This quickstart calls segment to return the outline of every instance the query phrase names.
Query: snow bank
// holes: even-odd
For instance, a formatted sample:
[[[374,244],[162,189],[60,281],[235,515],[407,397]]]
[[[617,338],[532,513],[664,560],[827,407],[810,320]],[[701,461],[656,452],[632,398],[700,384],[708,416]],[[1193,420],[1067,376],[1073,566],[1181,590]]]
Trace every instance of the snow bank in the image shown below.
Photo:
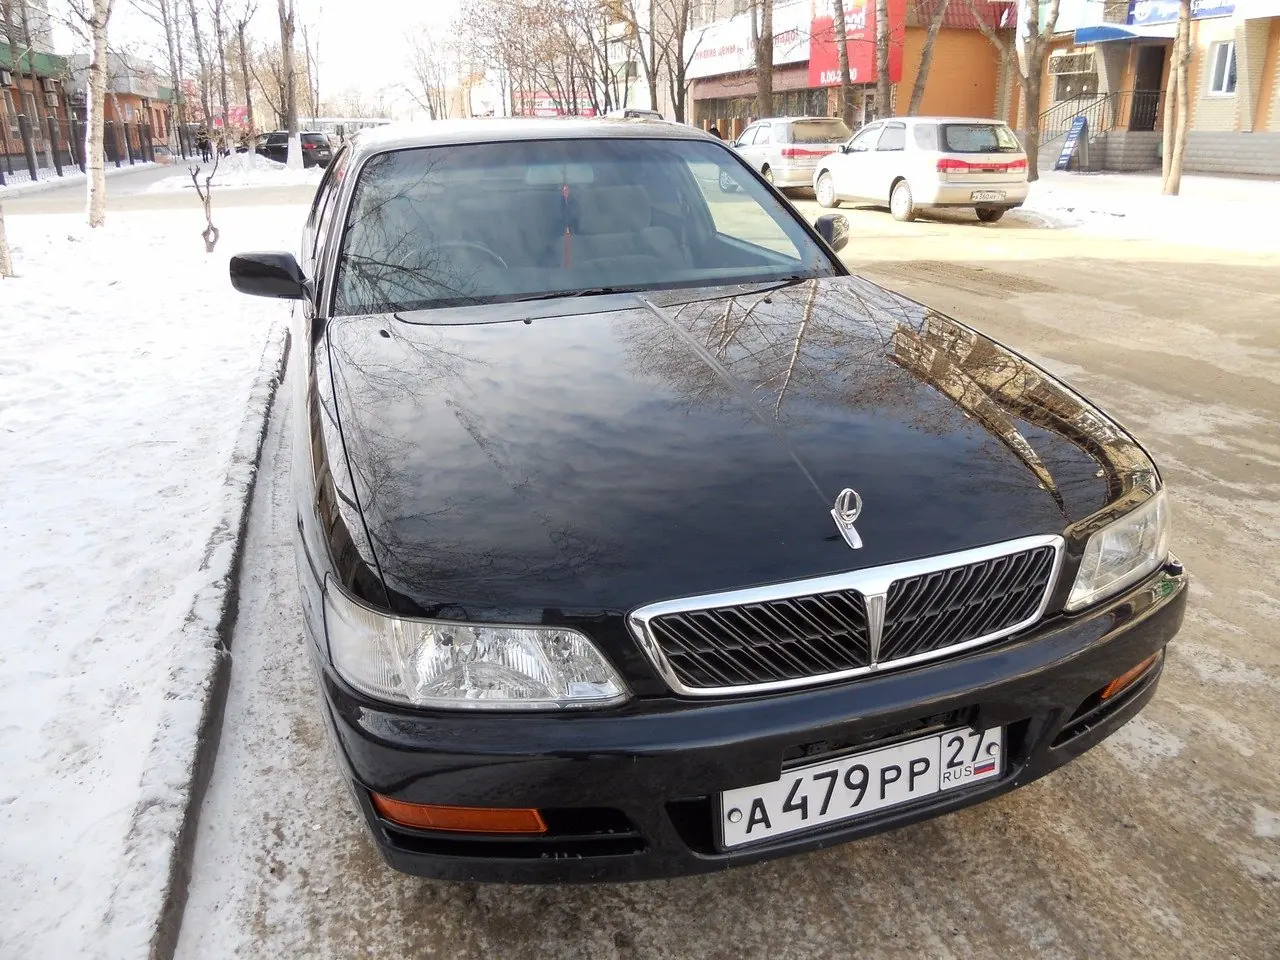
[[[1038,216],[1054,227],[1077,227],[1104,234],[1251,252],[1280,252],[1280,232],[1275,225],[1275,211],[1280,211],[1280,182],[1187,175],[1182,178],[1180,196],[1162,196],[1159,175],[1127,174],[1076,174],[1054,171],[1042,173],[1021,210]]]
[[[318,184],[324,172],[323,168],[293,169],[262,156],[236,153],[220,160],[213,182],[215,188],[232,188]],[[159,181],[149,187],[147,192],[161,192],[194,188],[188,168],[193,164],[193,160],[175,164],[175,175]],[[200,177],[202,185],[212,164],[195,164],[203,168]]]
[[[235,538],[228,511],[245,476],[243,423],[250,404],[260,418],[265,404],[255,393],[265,344],[286,311],[278,304],[236,296],[227,281],[227,258],[238,249],[293,246],[303,207],[234,209],[214,216],[223,233],[218,255],[204,255],[199,210],[109,215],[106,229],[90,233],[79,216],[10,216],[7,222],[18,279],[0,281],[0,433],[7,456],[0,458],[0,603],[7,627],[0,660],[0,955],[19,957],[145,956],[164,889],[201,713],[215,633]]]
[[[29,171],[16,169],[13,174],[5,173],[6,183],[0,187],[0,202],[11,197],[53,189],[71,184],[84,182],[87,176],[74,166],[64,166],[64,176],[58,177],[55,171],[42,169],[40,173],[41,179],[37,181],[31,181]],[[125,162],[118,168],[112,163],[108,163],[104,172],[108,178],[121,174],[154,168],[159,165],[148,162],[141,162],[131,165]]]

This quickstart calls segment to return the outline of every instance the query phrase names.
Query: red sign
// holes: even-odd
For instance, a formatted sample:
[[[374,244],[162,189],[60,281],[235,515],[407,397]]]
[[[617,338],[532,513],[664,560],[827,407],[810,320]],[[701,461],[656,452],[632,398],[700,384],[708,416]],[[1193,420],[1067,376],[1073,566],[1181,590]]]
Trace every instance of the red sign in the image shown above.
[[[854,84],[876,83],[875,55],[876,17],[875,0],[842,0],[844,5],[847,49],[851,80]],[[834,19],[831,15],[817,16],[811,23],[808,80],[810,87],[831,87],[840,85],[839,55],[835,36]],[[900,82],[902,77],[906,18],[906,0],[888,0],[889,38],[889,78],[892,83]]]

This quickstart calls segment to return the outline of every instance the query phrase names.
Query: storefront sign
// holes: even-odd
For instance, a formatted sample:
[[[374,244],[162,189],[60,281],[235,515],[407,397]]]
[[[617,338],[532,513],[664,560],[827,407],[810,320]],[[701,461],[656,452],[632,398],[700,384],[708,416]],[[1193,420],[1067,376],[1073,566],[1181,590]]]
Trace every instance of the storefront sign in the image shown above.
[[[848,58],[851,81],[856,84],[876,83],[876,0],[843,0]],[[809,83],[811,87],[831,87],[840,85],[839,54],[834,27],[834,6],[832,0],[819,0],[809,33]],[[888,17],[890,26],[889,63],[889,78],[892,83],[900,82],[902,77],[906,14],[906,0],[888,0]]]
[[[1066,170],[1072,157],[1075,153],[1081,140],[1085,135],[1087,124],[1086,118],[1078,115],[1073,121],[1064,142],[1062,150],[1054,166],[1054,170]]]
[[[694,79],[746,71],[754,68],[755,59],[751,41],[751,15],[749,11],[689,32],[685,37],[685,52],[693,51],[686,77]],[[777,5],[773,12],[774,45],[773,62],[775,66],[801,62],[809,58],[811,0],[801,0],[793,3]]]
[[[1135,0],[1131,4],[1127,22],[1132,25],[1149,25],[1177,21],[1179,14],[1179,0]],[[1230,16],[1235,12],[1236,0],[1192,0],[1191,9],[1191,19],[1201,19]]]

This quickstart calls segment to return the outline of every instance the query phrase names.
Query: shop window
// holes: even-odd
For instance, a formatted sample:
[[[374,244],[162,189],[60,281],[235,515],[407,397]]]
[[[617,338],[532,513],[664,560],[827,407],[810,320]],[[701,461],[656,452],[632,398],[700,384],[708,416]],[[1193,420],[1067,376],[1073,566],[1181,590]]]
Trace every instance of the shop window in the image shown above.
[[[1215,44],[1211,49],[1211,93],[1218,95],[1235,95],[1237,80],[1237,70],[1234,40]]]

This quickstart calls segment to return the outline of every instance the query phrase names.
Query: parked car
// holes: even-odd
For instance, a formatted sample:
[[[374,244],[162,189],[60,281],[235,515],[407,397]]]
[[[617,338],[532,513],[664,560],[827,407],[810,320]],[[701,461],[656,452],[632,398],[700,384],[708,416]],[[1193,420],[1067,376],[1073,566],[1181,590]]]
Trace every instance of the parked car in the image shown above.
[[[1023,205],[1028,192],[1028,159],[1008,125],[991,119],[908,117],[883,120],[869,124],[834,153],[820,160],[813,173],[813,185],[819,204],[830,209],[845,201],[887,204],[896,220],[912,221],[920,211],[941,208],[972,208],[982,222],[997,222],[1007,210]]]
[[[972,805],[1034,781],[1111,735],[1151,700],[1187,600],[1187,576],[1169,549],[1167,493],[1152,458],[1120,425],[1052,375],[969,326],[850,274],[835,252],[848,241],[845,217],[830,213],[811,225],[719,140],[686,126],[508,119],[438,122],[425,129],[362,133],[342,149],[319,185],[297,258],[285,252],[233,256],[230,280],[243,293],[297,300],[291,344],[295,542],[306,634],[338,760],[378,851],[397,870],[469,881],[606,881],[703,872],[823,847]]]
[[[849,138],[851,132],[841,119],[821,117],[801,117],[797,118],[773,118],[756,121],[747,127],[733,145],[743,157],[770,182],[781,188],[794,187],[809,187],[813,184],[814,169],[819,159],[830,153],[834,146]]]
[[[332,157],[332,146],[327,134],[315,132],[302,132],[300,138],[304,167],[327,167]],[[289,133],[281,131],[277,131],[260,135],[255,148],[258,154],[280,163],[287,163]]]
[[[614,119],[646,119],[663,120],[665,119],[661,113],[657,111],[649,109],[629,108],[622,108],[608,111],[605,116]]]

